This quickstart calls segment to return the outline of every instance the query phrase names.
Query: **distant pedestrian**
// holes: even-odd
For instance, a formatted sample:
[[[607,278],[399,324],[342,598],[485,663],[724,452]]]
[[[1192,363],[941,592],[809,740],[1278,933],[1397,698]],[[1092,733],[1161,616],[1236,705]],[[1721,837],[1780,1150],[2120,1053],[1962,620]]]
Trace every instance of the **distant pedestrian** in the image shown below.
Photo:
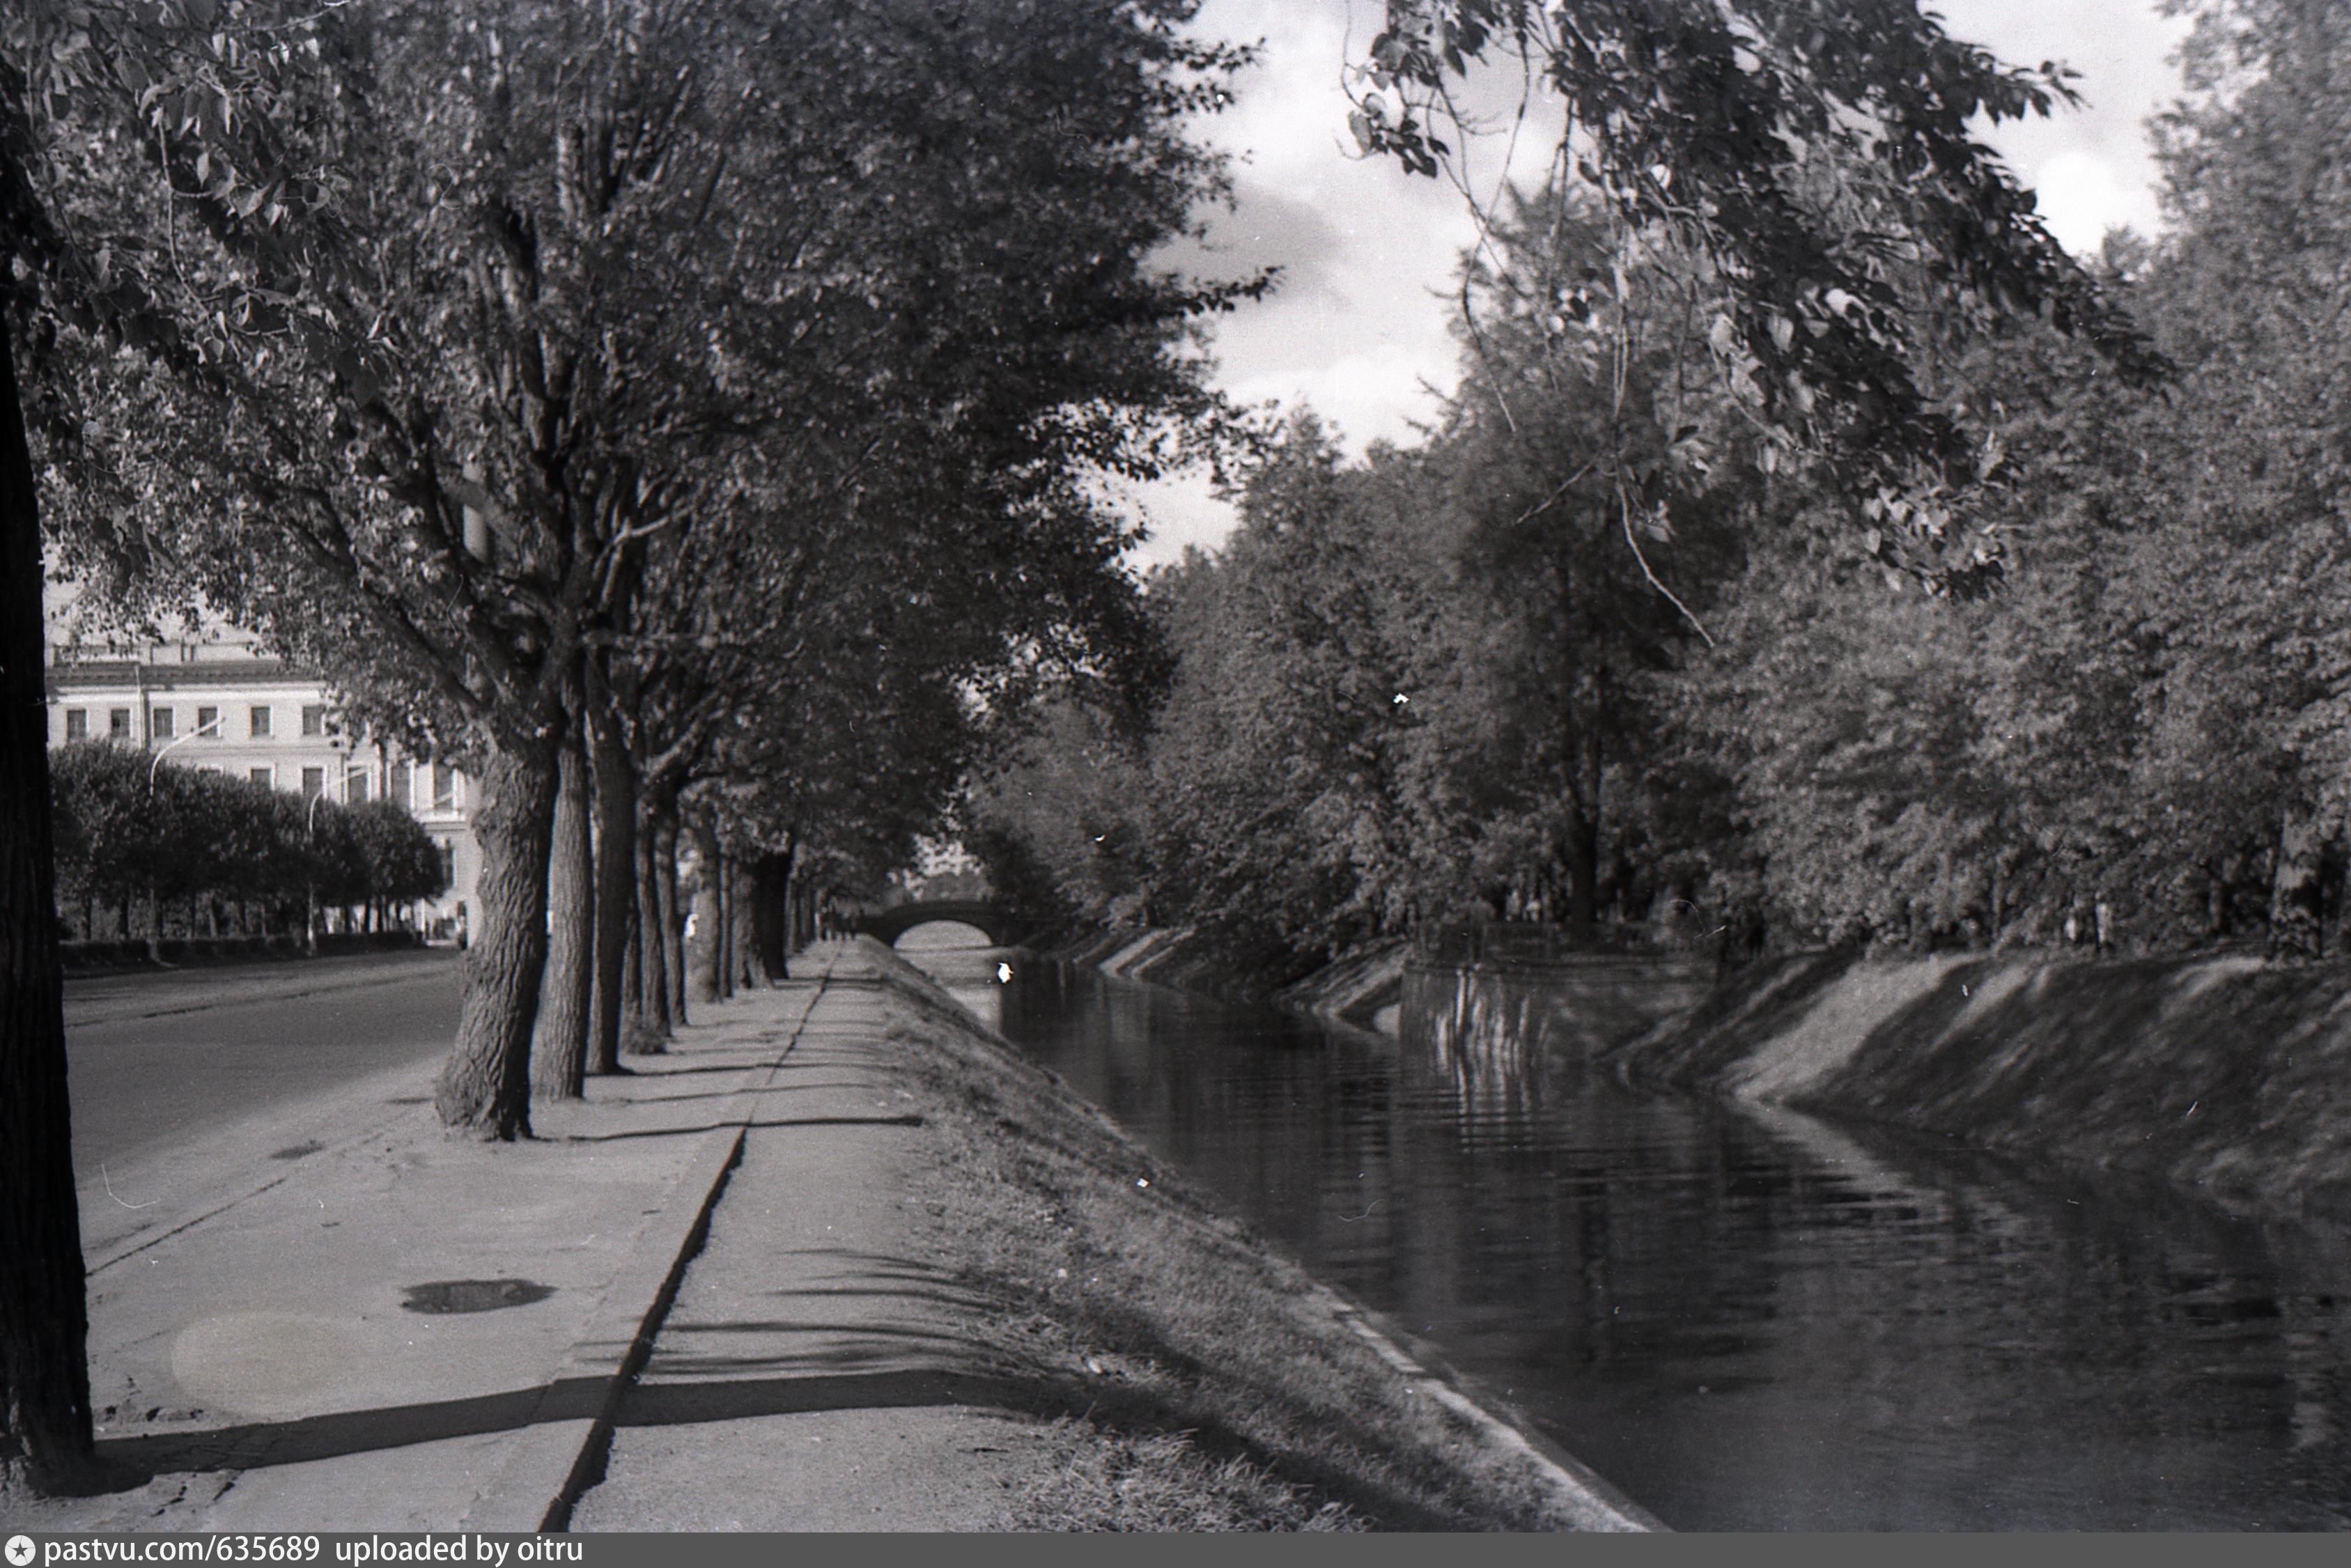
[[[2101,956],[2106,956],[2110,948],[2110,906],[2103,897],[2095,904],[2094,911],[2096,949]]]

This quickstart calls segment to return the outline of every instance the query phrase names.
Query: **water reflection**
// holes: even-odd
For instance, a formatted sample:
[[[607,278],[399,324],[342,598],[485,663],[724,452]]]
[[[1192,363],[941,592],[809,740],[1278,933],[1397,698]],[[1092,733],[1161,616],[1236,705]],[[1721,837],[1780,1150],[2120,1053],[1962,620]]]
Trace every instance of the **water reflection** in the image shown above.
[[[2238,1224],[2152,1186],[2034,1175],[1942,1145],[1631,1092],[1577,1066],[1503,1050],[1409,1049],[1143,988],[1040,967],[1006,988],[1003,1030],[1236,1211],[1247,1214],[1325,1278],[1384,1309],[1496,1385],[1571,1449],[1669,1522],[1684,1528],[2325,1528],[2351,1524],[2346,1254],[2341,1233]]]

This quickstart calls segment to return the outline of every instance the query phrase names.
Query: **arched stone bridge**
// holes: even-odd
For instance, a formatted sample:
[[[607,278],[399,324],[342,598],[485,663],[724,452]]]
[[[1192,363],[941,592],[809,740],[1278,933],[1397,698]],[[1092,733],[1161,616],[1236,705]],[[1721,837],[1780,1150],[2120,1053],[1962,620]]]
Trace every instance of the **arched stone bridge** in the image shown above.
[[[991,945],[1003,946],[1016,934],[1010,912],[996,902],[985,900],[915,900],[885,909],[860,914],[846,922],[849,929],[893,946],[898,938],[915,926],[935,922],[956,922],[973,926],[986,934]]]

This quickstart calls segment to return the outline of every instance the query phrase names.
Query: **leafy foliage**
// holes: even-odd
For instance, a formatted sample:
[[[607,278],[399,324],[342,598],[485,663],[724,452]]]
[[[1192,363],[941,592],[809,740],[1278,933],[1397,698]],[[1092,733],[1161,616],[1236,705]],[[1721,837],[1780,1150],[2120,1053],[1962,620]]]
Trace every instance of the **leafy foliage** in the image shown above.
[[[440,855],[432,837],[404,810],[384,801],[350,808],[324,799],[315,803],[225,774],[159,762],[137,748],[91,740],[61,747],[52,760],[60,901],[69,907],[88,902],[102,907],[219,903],[299,908],[313,893],[323,905],[394,904],[437,897],[447,886]]]
[[[1389,0],[1386,25],[1352,70],[1353,131],[1367,154],[1395,156],[1415,172],[1450,174],[1467,193],[1468,120],[1456,90],[1490,56],[1516,62],[1527,93],[1562,110],[1548,184],[1590,194],[1618,254],[1549,290],[1562,322],[1584,320],[1597,305],[1625,309],[1635,287],[1691,312],[1719,376],[1771,440],[1756,455],[1768,471],[1802,454],[1831,468],[1830,493],[1897,498],[1898,517],[1850,515],[1891,564],[1937,586],[1967,581],[1997,551],[1985,538],[1948,533],[1902,497],[1987,485],[2000,465],[1963,412],[1938,396],[1930,370],[1939,350],[2008,322],[2038,318],[2092,344],[2127,378],[2147,380],[2160,365],[2128,317],[2046,232],[2028,193],[1973,136],[1972,124],[2045,114],[2075,97],[2061,67],[2012,68],[1943,33],[1938,17],[1908,0],[1581,0],[1554,6],[1526,0]],[[1661,290],[1630,277],[1641,252],[1660,251],[1700,264]]]
[[[1344,464],[1302,423],[1251,478],[1236,540],[1153,593],[1182,664],[1148,744],[1094,771],[1118,782],[1093,791],[1042,754],[991,788],[995,818],[1086,907],[1142,894],[1159,921],[1203,925],[1267,970],[1461,913],[1560,921],[1606,942],[1767,929],[1781,943],[2248,945],[2292,957],[2339,945],[2351,847],[2351,622],[2342,607],[2351,369],[2336,328],[2351,298],[2346,12],[2322,0],[2210,0],[2186,48],[2190,96],[2161,122],[2170,235],[2113,238],[2072,297],[2129,311],[2172,374],[2158,384],[2124,375],[2088,317],[1970,307],[1955,329],[1956,290],[2032,298],[2007,257],[1876,253],[1911,395],[1964,432],[1981,462],[1856,487],[1840,429],[1884,457],[1917,449],[1899,429],[1847,422],[1789,444],[1786,403],[1743,390],[1724,364],[1758,345],[1705,326],[1711,302],[1764,288],[1776,263],[1706,227],[1736,197],[1800,218],[1810,186],[1774,152],[1730,194],[1729,116],[1771,99],[1774,138],[1833,99],[1850,108],[1829,164],[1906,224],[1997,196],[1958,162],[1903,213],[1882,183],[1952,128],[1907,86],[1853,101],[1835,96],[1899,55],[1955,103],[2034,105],[2029,82],[1986,86],[1987,66],[1899,5],[1680,6],[1404,5],[1365,83],[1390,102],[1415,102],[1426,156],[1432,97],[1484,49],[1523,49],[1551,65],[1590,165],[1498,214],[1464,274],[1463,388],[1421,449]],[[1855,344],[1801,322],[1780,350],[1829,403],[1864,392],[1826,369]],[[1085,858],[1008,803],[1080,798],[1090,831],[1125,852]],[[1375,147],[1418,156],[1393,106]],[[1391,689],[1410,702],[1378,722],[1362,694]],[[1682,89],[1714,78],[1731,98],[1697,105]],[[1654,71],[1668,84],[1653,104],[1631,94]],[[1730,50],[1742,80],[1706,77]]]

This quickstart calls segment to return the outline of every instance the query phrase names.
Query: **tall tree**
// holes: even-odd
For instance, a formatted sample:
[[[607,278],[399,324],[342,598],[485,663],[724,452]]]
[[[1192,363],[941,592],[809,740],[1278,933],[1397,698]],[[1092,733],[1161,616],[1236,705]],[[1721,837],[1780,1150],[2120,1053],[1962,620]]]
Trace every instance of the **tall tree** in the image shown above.
[[[2277,599],[2279,582],[2337,583],[2351,568],[2341,524],[2351,497],[2351,361],[2340,326],[2351,306],[2351,193],[2345,128],[2351,103],[2351,8],[2331,0],[2177,0],[2168,10],[2195,18],[2182,54],[2187,97],[2158,123],[2163,199],[2176,234],[2147,269],[2146,287],[2167,344],[2183,369],[2165,478],[2189,549],[2209,570],[2183,573],[2180,584],[2201,612],[2190,624],[2205,681],[2241,692],[2270,776],[2271,926],[2279,952],[2308,957],[2318,951],[2322,878],[2351,823],[2351,630],[2332,593]]]
[[[1211,101],[1233,56],[1176,37],[1182,4],[1097,0],[1038,30],[1008,5],[756,7],[704,0],[580,6],[486,3],[462,14],[422,4],[348,16],[329,63],[349,89],[313,124],[363,202],[365,260],[323,298],[264,303],[238,396],[209,410],[225,438],[149,453],[157,470],[209,469],[226,504],[162,521],[205,591],[280,640],[379,690],[407,685],[460,727],[446,737],[483,777],[484,937],[470,953],[465,1019],[439,1095],[444,1117],[496,1137],[527,1131],[522,1071],[543,956],[544,889],[564,674],[580,650],[625,632],[651,542],[663,535],[745,526],[743,454],[772,471],[867,475],[928,443],[986,444],[1008,469],[1148,460],[1144,413],[1201,403],[1195,369],[1176,352],[1195,316],[1233,296],[1152,273],[1141,259],[1216,185],[1215,162],[1182,141],[1181,116]],[[253,195],[189,164],[178,177],[203,193],[171,235],[200,294],[243,265],[197,221]],[[1055,572],[1068,540],[1018,535],[1003,570]]]
[[[1490,56],[1510,60],[1523,82],[1520,126],[1533,109],[1555,108],[1548,182],[1578,184],[1599,202],[1625,260],[1655,245],[1711,264],[1689,298],[1724,380],[1773,437],[1762,463],[1806,455],[1833,465],[1855,533],[1874,529],[1872,553],[1936,586],[1969,581],[1999,552],[1995,537],[1862,516],[1857,503],[1879,491],[1976,486],[1987,476],[1980,432],[1938,400],[1921,371],[1938,341],[1966,338],[2000,320],[2044,314],[2062,331],[2082,335],[2135,376],[2158,369],[2136,329],[2045,230],[2026,192],[1975,136],[1974,124],[2045,113],[2074,98],[2062,68],[2014,68],[1946,34],[1936,15],[1905,0],[1388,0],[1385,26],[1350,69],[1353,132],[1365,151],[1454,181],[1483,207],[1458,89]],[[1627,267],[1615,264],[1559,291],[1559,305],[1573,313],[1596,298],[1624,307]]]
[[[0,12],[0,308],[7,363],[0,368],[0,564],[6,714],[1,725],[0,929],[5,929],[5,1004],[0,1014],[0,1144],[8,1178],[0,1188],[0,1246],[11,1261],[0,1277],[0,1489],[69,1490],[96,1480],[87,1391],[82,1271],[73,1198],[49,836],[41,636],[43,537],[18,361],[45,362],[61,314],[86,330],[188,368],[196,356],[153,286],[156,273],[142,246],[119,250],[75,225],[78,192],[53,177],[63,122],[95,122],[144,148],[151,134],[176,141],[189,154],[243,170],[254,185],[300,180],[314,172],[278,132],[284,112],[304,95],[303,72],[288,69],[317,20],[226,15],[216,0],[181,0],[173,5],[98,2],[70,6],[37,4]],[[107,568],[124,564],[107,538],[52,530],[68,556]],[[243,310],[249,296],[231,289],[211,302],[214,311]],[[39,423],[59,423],[56,407],[30,399]]]

